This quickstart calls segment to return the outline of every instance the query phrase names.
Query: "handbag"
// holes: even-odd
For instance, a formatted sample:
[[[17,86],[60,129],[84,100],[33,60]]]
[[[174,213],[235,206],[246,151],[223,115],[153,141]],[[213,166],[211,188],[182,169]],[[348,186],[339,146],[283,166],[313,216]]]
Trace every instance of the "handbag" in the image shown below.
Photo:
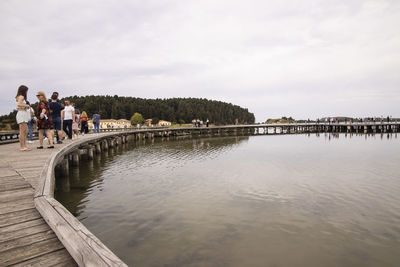
[[[33,124],[35,124],[37,120],[36,116],[35,116],[33,117],[32,117],[30,122]]]

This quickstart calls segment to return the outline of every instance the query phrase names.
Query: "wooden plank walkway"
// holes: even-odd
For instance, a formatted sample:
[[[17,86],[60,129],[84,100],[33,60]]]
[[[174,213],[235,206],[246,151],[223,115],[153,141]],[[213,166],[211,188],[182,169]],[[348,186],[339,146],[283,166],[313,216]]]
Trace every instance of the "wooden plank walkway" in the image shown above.
[[[76,263],[51,229],[36,209],[34,203],[34,195],[36,187],[40,184],[39,178],[45,164],[53,151],[49,149],[37,150],[38,141],[33,144],[29,145],[33,151],[24,152],[19,151],[19,143],[9,144],[0,146],[0,266],[76,266]],[[57,145],[55,151],[60,149],[65,145]],[[87,136],[79,138],[89,138]],[[66,141],[67,144],[72,141]]]

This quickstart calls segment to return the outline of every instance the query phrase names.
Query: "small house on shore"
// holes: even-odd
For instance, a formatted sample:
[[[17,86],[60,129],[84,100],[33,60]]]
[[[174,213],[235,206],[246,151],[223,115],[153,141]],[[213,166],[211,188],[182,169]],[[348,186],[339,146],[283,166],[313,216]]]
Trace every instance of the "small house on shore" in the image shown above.
[[[171,126],[172,124],[171,122],[163,120],[159,120],[159,121],[156,125],[152,124],[152,119],[146,119],[144,125],[151,127],[156,126],[162,127]]]
[[[173,124],[171,122],[163,120],[159,120],[158,126],[170,126]]]
[[[114,119],[103,119],[105,120],[100,120],[100,124],[99,128],[102,129],[122,128],[129,128],[131,127],[131,123],[129,120],[123,119],[116,120]],[[89,130],[94,128],[93,124],[93,120],[89,120],[88,123]]]

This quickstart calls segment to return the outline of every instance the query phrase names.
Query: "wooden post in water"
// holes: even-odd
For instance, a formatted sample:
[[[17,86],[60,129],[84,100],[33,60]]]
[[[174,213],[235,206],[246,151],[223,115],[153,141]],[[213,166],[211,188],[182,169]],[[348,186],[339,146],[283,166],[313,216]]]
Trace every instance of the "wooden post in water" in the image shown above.
[[[60,162],[62,172],[65,176],[69,176],[69,163],[68,156],[69,155],[65,156],[61,163]]]
[[[72,155],[72,162],[73,166],[79,166],[79,150],[77,150],[73,152]]]
[[[87,149],[87,157],[89,160],[93,160],[94,156],[94,151],[93,146],[88,145],[86,149]]]
[[[108,140],[106,139],[105,138],[102,142],[102,149],[106,151],[108,150]]]
[[[101,153],[101,149],[100,142],[96,142],[95,145],[95,150],[96,154],[97,154]]]

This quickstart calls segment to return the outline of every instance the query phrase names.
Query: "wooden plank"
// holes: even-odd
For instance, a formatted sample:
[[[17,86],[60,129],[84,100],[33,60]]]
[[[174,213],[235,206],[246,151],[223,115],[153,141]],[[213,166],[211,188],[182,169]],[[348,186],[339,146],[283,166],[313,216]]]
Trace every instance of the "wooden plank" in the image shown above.
[[[32,188],[32,186],[26,182],[24,180],[23,182],[16,181],[14,182],[1,183],[0,186],[0,192],[10,191],[13,190],[17,190],[27,188]]]
[[[68,251],[64,248],[38,257],[25,261],[15,265],[12,266],[17,267],[23,267],[28,266],[32,267],[53,266],[51,267],[58,266],[56,267],[71,266],[78,266],[69,254]]]
[[[0,177],[0,184],[7,183],[17,182],[21,182],[22,184],[22,182],[27,183],[25,179],[22,176],[18,175],[14,175],[16,176],[12,176]]]
[[[18,171],[18,172],[21,176],[25,178],[28,177],[32,177],[39,176],[41,173],[42,169],[40,168],[41,169],[30,170]]]
[[[60,204],[52,198],[52,206],[45,197],[37,197],[35,200],[35,205],[46,221],[50,226],[67,249],[78,265],[83,266],[127,266],[117,257],[110,251],[96,238],[74,217]],[[62,214],[57,211],[64,210]],[[96,249],[101,246],[101,249]],[[54,206],[58,207],[56,210]]]
[[[10,265],[18,263],[46,254],[50,252],[56,251],[63,248],[62,244],[61,244],[57,238],[54,238],[41,241],[28,245],[0,252],[0,265]]]
[[[14,190],[2,192],[2,193],[0,196],[0,202],[3,203],[12,202],[19,199],[26,198],[33,198],[34,190],[31,188],[24,188],[22,189]]]
[[[17,172],[24,171],[41,170],[43,167],[43,162],[40,160],[39,162],[36,158],[35,161],[32,161],[28,162],[22,166],[16,167],[18,168],[14,168]],[[47,155],[46,160],[48,157]]]
[[[30,209],[29,209],[18,211],[13,212],[0,215],[0,227],[4,227],[10,225],[27,221],[33,220],[41,217],[40,213],[34,208]]]
[[[30,202],[15,205],[11,205],[6,207],[0,208],[0,215],[12,212],[29,209],[34,208],[35,208],[33,201],[28,201]]]
[[[19,238],[38,233],[49,231],[51,230],[50,228],[43,219],[38,219],[40,220],[29,221],[30,223],[35,222],[33,223],[38,223],[37,225],[33,225],[29,227],[21,228],[14,231],[10,231],[2,233],[0,236],[0,242],[4,242],[15,239]]]
[[[3,242],[0,243],[0,252],[25,246],[42,241],[47,239],[56,238],[56,236],[52,230],[48,228],[47,231],[40,232],[14,239]]]
[[[21,198],[16,200],[15,200],[12,202],[0,202],[0,210],[2,210],[8,208],[13,208],[11,207],[22,205],[28,203],[32,203],[33,198]]]
[[[57,151],[52,153],[50,158],[48,158],[45,162],[41,173],[40,174],[39,184],[38,185],[35,193],[35,197],[46,195],[53,197],[54,195],[55,182],[54,171],[56,164],[59,160],[60,159],[62,159],[64,154],[59,151],[57,153]],[[64,146],[61,150],[61,151],[66,148]]]
[[[19,174],[14,170],[8,167],[4,168],[0,168],[0,177],[14,176]]]
[[[49,227],[46,223],[41,217],[40,219],[36,219],[34,220],[8,226],[0,228],[0,242],[2,242],[13,239],[21,237],[27,235],[39,232],[40,231],[45,231],[49,229]]]
[[[0,178],[1,179],[0,182],[0,186],[4,184],[28,184],[25,179],[21,176],[17,176],[15,177],[8,178],[10,177],[8,177],[5,179]]]
[[[94,235],[75,217],[62,205],[59,202],[52,198],[46,198],[50,205],[53,206],[56,211],[64,218],[68,221],[71,226],[81,237],[85,242],[89,244],[91,248],[95,250],[103,260],[111,266],[127,266],[110,250]]]

